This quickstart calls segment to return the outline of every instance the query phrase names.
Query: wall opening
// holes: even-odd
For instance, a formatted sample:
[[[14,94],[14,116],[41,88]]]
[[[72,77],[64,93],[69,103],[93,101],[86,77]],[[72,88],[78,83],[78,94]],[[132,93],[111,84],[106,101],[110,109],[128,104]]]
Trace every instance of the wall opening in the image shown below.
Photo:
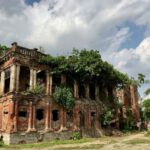
[[[5,83],[4,86],[5,84],[4,89],[4,93],[5,93],[9,92],[10,88],[10,69],[11,68],[5,70]]]
[[[69,87],[72,91],[73,93],[74,81],[71,75],[68,74],[66,78],[66,83],[67,87]]]
[[[94,100],[95,100],[95,84],[94,83],[90,83],[89,86],[89,94],[91,99]]]
[[[91,127],[94,127],[95,125],[95,119],[96,113],[95,112],[91,112]]]
[[[46,71],[41,71],[37,73],[37,84],[41,85],[43,88],[45,92],[46,88]]]
[[[19,111],[19,115],[18,113],[19,117],[27,117],[27,111]]]
[[[67,128],[71,128],[73,125],[73,111],[68,111],[67,114]]]
[[[10,88],[10,78],[6,79],[5,80],[5,84],[4,93],[8,93]]]
[[[55,91],[56,86],[60,86],[61,82],[61,76],[59,75],[53,75],[53,77],[52,81],[53,79],[52,83],[53,81],[52,88],[52,93],[56,92]]]
[[[84,112],[79,111],[81,112],[79,112],[80,120],[80,127],[85,127],[85,116]]]
[[[79,97],[81,98],[85,98],[85,88],[83,84],[81,83],[79,83]]]
[[[8,111],[6,111],[2,112],[6,115],[8,114]]]
[[[30,75],[30,71],[29,67],[23,66],[21,66],[20,69],[19,83],[19,90],[21,91],[25,91],[29,89]]]
[[[43,120],[44,118],[44,110],[42,109],[37,109],[36,112],[36,119],[39,120]]]
[[[52,117],[53,121],[58,121],[59,119],[59,111],[57,110],[53,110],[52,113]]]

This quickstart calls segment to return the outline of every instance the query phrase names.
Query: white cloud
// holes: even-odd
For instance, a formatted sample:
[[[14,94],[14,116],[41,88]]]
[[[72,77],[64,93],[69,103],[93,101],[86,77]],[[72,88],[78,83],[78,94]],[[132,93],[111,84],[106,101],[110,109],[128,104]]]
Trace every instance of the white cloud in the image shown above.
[[[129,76],[137,76],[139,72],[145,74],[148,79],[150,79],[150,62],[149,64],[150,58],[150,37],[147,37],[141,42],[137,48],[133,49],[125,49],[111,53],[109,56],[104,58],[108,60],[108,61],[114,64],[118,69],[128,73],[131,75]]]
[[[129,73],[130,75],[134,76],[138,73],[141,72],[149,76],[149,67],[150,54],[149,50],[150,46],[150,38],[146,38],[149,36],[150,30],[150,4],[149,0],[109,0],[109,2],[105,0],[46,0],[42,0],[38,3],[34,2],[32,6],[26,4],[24,0],[0,0],[0,43],[10,45],[11,42],[16,41],[20,44],[31,48],[36,47],[42,46],[46,49],[47,53],[56,54],[66,54],[70,51],[75,47],[79,49],[83,48],[92,49],[96,49],[100,50],[104,58],[114,64],[119,69]],[[138,47],[134,49],[122,49],[121,45],[126,42],[128,38],[130,38],[132,33],[130,26],[124,24],[129,21],[137,26],[146,26],[145,38]]]
[[[35,3],[31,6],[24,3],[23,0],[12,0],[8,1],[2,0],[0,2],[0,23],[1,29],[0,36],[1,42],[9,44],[10,42],[15,40],[20,42],[22,44],[33,47],[41,45],[47,49],[51,53],[57,53],[53,51],[61,50],[65,50],[70,51],[73,47],[82,48],[86,48],[101,49],[104,51],[111,49],[114,50],[119,49],[121,44],[130,36],[129,31],[130,31],[129,27],[124,27],[118,31],[117,26],[121,25],[128,20],[140,25],[141,20],[146,24],[146,20],[144,20],[144,16],[148,16],[149,12],[148,6],[150,5],[147,0],[132,0],[128,1],[124,0],[109,0],[109,3],[104,0],[89,0],[88,2],[85,0],[68,0],[43,0],[39,3]]]

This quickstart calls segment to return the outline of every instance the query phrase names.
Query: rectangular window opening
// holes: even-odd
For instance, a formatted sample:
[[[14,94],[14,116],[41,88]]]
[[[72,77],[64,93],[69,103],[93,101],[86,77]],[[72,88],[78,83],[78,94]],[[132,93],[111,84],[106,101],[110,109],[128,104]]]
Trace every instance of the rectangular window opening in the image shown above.
[[[27,117],[27,111],[19,111],[19,117]]]

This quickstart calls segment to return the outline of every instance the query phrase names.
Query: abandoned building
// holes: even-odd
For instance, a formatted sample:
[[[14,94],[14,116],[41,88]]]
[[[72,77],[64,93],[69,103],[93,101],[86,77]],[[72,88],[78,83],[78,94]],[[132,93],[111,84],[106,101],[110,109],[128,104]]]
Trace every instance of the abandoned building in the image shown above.
[[[51,68],[45,64],[41,64],[36,61],[39,56],[44,55],[36,49],[28,49],[20,46],[15,43],[13,43],[11,48],[5,55],[0,58],[0,116],[0,132],[1,136],[6,144],[30,143],[49,140],[54,139],[68,139],[72,136],[72,132],[76,131],[80,131],[81,127],[85,132],[83,132],[83,136],[90,136],[95,137],[100,136],[101,125],[99,116],[100,116],[102,107],[100,107],[101,103],[99,99],[99,85],[94,85],[86,86],[80,85],[74,80],[64,75],[56,76],[51,74]],[[53,100],[53,93],[56,86],[65,82],[69,82],[73,89],[73,93],[75,101],[75,104],[72,110],[68,112],[61,106]],[[137,90],[137,86],[131,86],[124,89],[124,90],[117,94],[117,97],[123,101],[123,106],[122,110],[124,111],[126,107],[130,107],[133,111],[136,121],[140,120],[139,119],[138,103]],[[35,87],[37,83],[42,84],[45,90],[41,96],[32,94],[26,94],[25,90],[26,92],[29,88],[31,90]]]

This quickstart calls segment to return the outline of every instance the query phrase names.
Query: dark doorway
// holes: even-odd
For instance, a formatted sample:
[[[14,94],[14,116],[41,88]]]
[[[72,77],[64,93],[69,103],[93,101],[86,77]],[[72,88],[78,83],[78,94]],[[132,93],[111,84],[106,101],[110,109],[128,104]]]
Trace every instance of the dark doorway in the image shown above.
[[[95,119],[96,113],[95,112],[91,112],[91,127],[94,127],[95,125]]]
[[[79,111],[81,112],[79,112],[80,120],[80,127],[84,127],[85,125],[85,117],[84,112]]]
[[[23,66],[21,66],[20,69],[19,83],[19,90],[21,91],[25,91],[29,89],[30,75],[30,71],[29,67]]]
[[[10,78],[6,79],[5,80],[5,84],[4,93],[8,93],[10,88]]]
[[[81,98],[85,98],[85,88],[83,84],[84,83],[79,83],[79,97]]]
[[[58,110],[54,110],[53,109],[52,114],[53,121],[58,121],[59,119],[59,111]]]
[[[5,82],[4,86],[5,84],[4,89],[4,93],[5,93],[9,92],[10,88],[10,68],[9,68],[5,70]]]
[[[44,110],[42,109],[37,109],[36,114],[36,118],[37,120],[41,120],[44,119]]]
[[[37,73],[37,85],[40,85],[42,88],[44,93],[45,91],[46,93],[46,71],[41,71]]]
[[[90,94],[90,98],[93,100],[95,100],[95,84],[93,83],[91,83],[89,84],[90,90],[89,89]]]

